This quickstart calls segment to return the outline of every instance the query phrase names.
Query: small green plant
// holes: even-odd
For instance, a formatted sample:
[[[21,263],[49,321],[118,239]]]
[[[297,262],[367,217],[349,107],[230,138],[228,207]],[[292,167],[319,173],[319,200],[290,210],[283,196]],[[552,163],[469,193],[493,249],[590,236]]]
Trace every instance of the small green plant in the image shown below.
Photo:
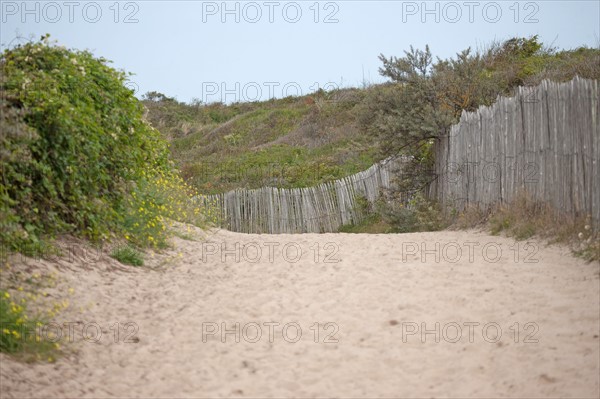
[[[197,238],[192,234],[188,232],[173,230],[173,235],[187,241],[197,241]]]
[[[241,139],[241,135],[237,134],[228,134],[230,135],[225,135],[223,138],[227,144],[227,145],[232,146],[236,146],[240,143]]]
[[[118,246],[112,251],[111,256],[115,259],[124,264],[135,266],[143,266],[144,262],[143,257],[141,252],[134,248],[128,245],[123,246]]]
[[[490,231],[492,235],[497,235],[504,231],[509,230],[512,224],[513,224],[511,215],[506,214],[503,212],[491,216],[490,221]]]
[[[402,233],[419,231],[416,214],[415,211],[402,204],[395,204],[387,207],[384,212],[384,219],[392,226],[392,231],[396,233]]]
[[[535,235],[536,233],[536,228],[534,224],[530,223],[522,223],[514,228],[513,231],[514,236],[516,240],[520,241],[525,240]]]
[[[583,242],[578,245],[579,249],[576,247],[573,251],[575,255],[589,262],[596,261],[596,262],[600,261],[600,237],[595,238],[588,241],[590,242]]]

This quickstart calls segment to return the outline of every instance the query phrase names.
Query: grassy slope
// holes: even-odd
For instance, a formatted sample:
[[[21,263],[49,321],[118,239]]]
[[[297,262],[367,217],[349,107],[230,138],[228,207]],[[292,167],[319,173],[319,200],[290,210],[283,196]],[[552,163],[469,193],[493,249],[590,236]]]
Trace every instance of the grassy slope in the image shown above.
[[[170,140],[172,156],[187,182],[192,184],[199,192],[207,194],[224,192],[236,188],[257,188],[267,185],[281,187],[304,187],[343,177],[365,169],[382,158],[382,147],[376,137],[394,115],[392,95],[389,91],[390,85],[378,85],[365,89],[345,89],[253,103],[187,105],[161,95],[144,102],[149,111],[147,117],[151,124]],[[583,48],[562,51],[542,50],[530,54],[525,50],[538,39],[513,42],[509,41],[482,55],[483,62],[476,56],[448,64],[438,63],[441,73],[436,77],[449,83],[440,87],[450,99],[473,97],[473,109],[485,102],[483,98],[475,98],[479,85],[482,93],[488,91],[509,95],[517,85],[536,85],[543,79],[566,81],[577,75],[589,78],[598,78],[600,71],[598,65],[600,50]],[[464,87],[464,74],[471,76],[467,81],[475,87]]]
[[[297,98],[287,98],[256,103],[235,104],[227,106],[216,104],[201,106],[186,105],[172,101],[145,101],[149,111],[148,118],[154,126],[170,138],[173,157],[182,171],[185,178],[203,193],[217,193],[240,187],[255,188],[267,185],[282,187],[303,187],[342,177],[365,169],[378,160],[372,137],[360,132],[356,119],[356,110],[364,96],[364,90],[348,89],[327,93],[323,92]]]

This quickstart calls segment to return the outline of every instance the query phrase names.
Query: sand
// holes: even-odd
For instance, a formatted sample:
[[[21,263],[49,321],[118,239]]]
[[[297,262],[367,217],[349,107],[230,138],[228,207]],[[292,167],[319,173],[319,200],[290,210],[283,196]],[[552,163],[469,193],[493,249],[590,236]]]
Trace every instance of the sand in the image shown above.
[[[63,345],[65,354],[54,363],[26,364],[0,354],[1,397],[97,398],[102,397],[471,397],[600,397],[600,350],[600,265],[574,258],[567,249],[532,241],[519,242],[474,231],[451,231],[394,235],[325,234],[321,235],[245,235],[216,230],[202,242],[174,239],[175,249],[156,255],[142,268],[126,267],[105,256],[95,260],[76,251],[72,259],[53,261],[20,260],[12,269],[56,271],[59,284],[48,292],[53,301],[68,298],[72,305],[57,317],[63,335],[74,340]],[[117,337],[115,322],[121,326]]]

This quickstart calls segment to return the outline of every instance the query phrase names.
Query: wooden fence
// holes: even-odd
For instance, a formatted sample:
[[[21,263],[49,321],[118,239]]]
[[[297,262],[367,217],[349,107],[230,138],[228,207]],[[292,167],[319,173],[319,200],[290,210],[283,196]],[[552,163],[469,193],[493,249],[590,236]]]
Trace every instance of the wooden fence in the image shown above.
[[[449,135],[438,142],[435,149],[437,178],[429,188],[429,196],[459,210],[471,205],[485,207],[498,202],[510,203],[519,192],[525,192],[535,200],[547,202],[558,210],[574,215],[591,215],[596,228],[600,221],[600,101],[597,80],[575,79],[566,83],[544,81],[538,86],[530,88],[521,87],[513,98],[500,97],[494,105],[480,108],[475,112],[463,113],[459,123],[453,126]]]
[[[335,232],[343,225],[360,222],[364,216],[364,205],[361,201],[367,201],[372,204],[379,196],[382,189],[389,188],[391,184],[391,176],[396,168],[400,167],[405,158],[394,157],[373,165],[369,169],[341,179],[306,188],[285,189],[266,187],[251,190],[239,189],[220,194],[198,197],[205,204],[215,206],[219,209],[222,227],[232,231],[247,233],[312,233]]]

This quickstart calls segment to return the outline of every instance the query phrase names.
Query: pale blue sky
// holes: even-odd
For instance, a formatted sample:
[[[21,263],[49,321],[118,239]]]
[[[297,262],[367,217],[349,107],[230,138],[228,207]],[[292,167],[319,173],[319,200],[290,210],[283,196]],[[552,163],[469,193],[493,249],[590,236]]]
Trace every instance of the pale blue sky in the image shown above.
[[[600,44],[600,1],[594,1],[336,1],[129,1],[9,1],[1,0],[1,44],[4,49],[17,35],[38,37],[47,32],[66,47],[90,50],[113,61],[115,67],[134,73],[132,87],[138,87],[138,95],[151,90],[160,91],[181,101],[189,101],[195,97],[207,102],[220,101],[228,102],[279,97],[289,94],[313,92],[317,87],[359,86],[364,78],[373,83],[385,81],[378,73],[380,54],[400,56],[411,44],[422,49],[428,43],[434,55],[445,58],[469,46],[476,47],[517,36],[540,35],[543,42],[562,48],[573,48],[583,45],[597,48]]]

